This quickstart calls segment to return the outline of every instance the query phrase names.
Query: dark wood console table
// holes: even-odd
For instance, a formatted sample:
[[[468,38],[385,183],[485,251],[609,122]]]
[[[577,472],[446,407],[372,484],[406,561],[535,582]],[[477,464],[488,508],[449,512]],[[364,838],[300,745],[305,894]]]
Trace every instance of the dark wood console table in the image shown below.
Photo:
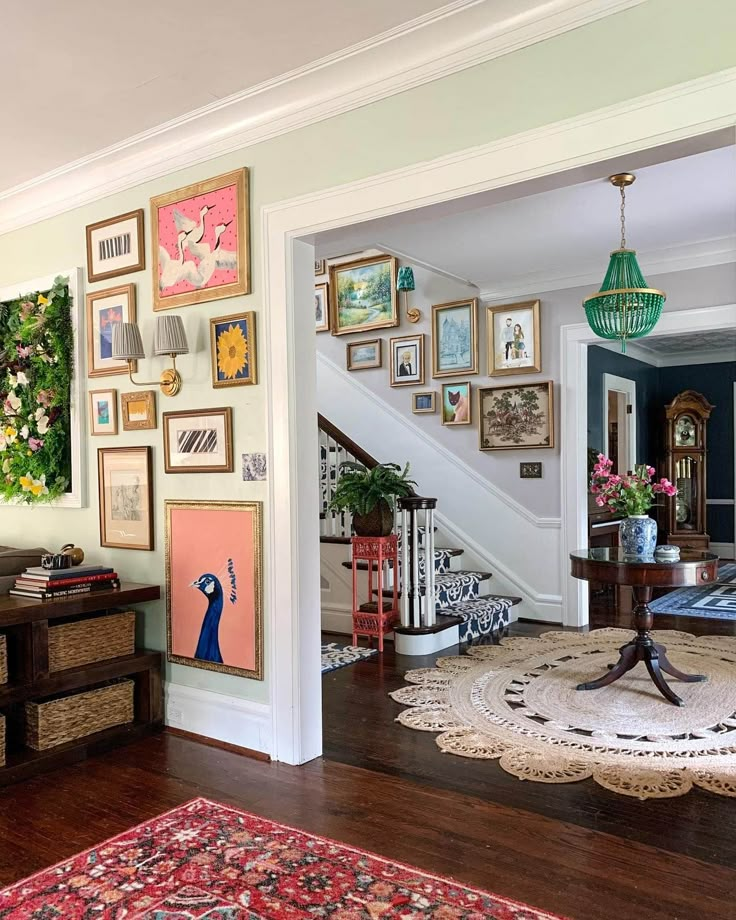
[[[0,786],[25,779],[36,774],[84,759],[90,754],[100,752],[158,730],[163,726],[162,653],[138,648],[134,654],[53,673],[49,672],[48,628],[51,621],[124,608],[160,598],[160,587],[124,582],[119,589],[45,601],[7,596],[0,597],[0,629],[7,637],[9,682],[0,686],[0,709],[61,693],[83,689],[115,678],[128,677],[134,679],[134,721],[44,751],[30,750],[17,743],[9,743],[5,767],[0,767]]]
[[[688,675],[677,669],[667,658],[666,647],[654,641],[649,634],[653,624],[653,615],[648,605],[655,587],[668,588],[695,586],[716,582],[719,557],[711,553],[682,549],[679,561],[659,561],[652,557],[627,557],[620,547],[601,547],[574,551],[570,554],[572,575],[580,579],[610,584],[631,586],[634,600],[633,614],[635,637],[621,648],[619,661],[600,679],[578,685],[577,690],[591,690],[611,685],[643,660],[655,686],[669,702],[679,706],[684,703],[670,688],[662,672],[682,681],[695,682],[706,680],[704,675]]]

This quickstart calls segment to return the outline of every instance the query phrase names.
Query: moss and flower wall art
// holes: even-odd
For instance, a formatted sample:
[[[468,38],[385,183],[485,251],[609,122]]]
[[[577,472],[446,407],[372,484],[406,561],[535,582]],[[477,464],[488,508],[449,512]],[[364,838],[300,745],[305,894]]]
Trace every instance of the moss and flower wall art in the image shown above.
[[[0,304],[0,497],[8,501],[31,503],[49,501],[63,496],[70,485],[72,470],[70,436],[70,395],[73,370],[73,333],[71,315],[71,298],[67,278],[57,277],[50,290],[31,293]]]

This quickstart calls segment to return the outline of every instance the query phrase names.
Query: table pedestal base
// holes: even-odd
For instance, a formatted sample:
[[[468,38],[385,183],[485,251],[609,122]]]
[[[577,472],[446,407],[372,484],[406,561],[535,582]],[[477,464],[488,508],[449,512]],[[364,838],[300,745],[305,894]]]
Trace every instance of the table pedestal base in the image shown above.
[[[598,689],[612,684],[636,666],[638,662],[643,661],[653,682],[662,695],[671,703],[678,706],[684,705],[682,699],[673,692],[664,678],[663,672],[683,682],[701,682],[707,679],[705,675],[689,675],[676,668],[668,659],[665,646],[655,642],[648,633],[652,626],[653,616],[648,604],[652,595],[652,589],[648,587],[633,587],[635,606],[633,611],[637,633],[633,640],[621,647],[619,661],[602,677],[593,681],[580,684],[575,688],[582,691]]]

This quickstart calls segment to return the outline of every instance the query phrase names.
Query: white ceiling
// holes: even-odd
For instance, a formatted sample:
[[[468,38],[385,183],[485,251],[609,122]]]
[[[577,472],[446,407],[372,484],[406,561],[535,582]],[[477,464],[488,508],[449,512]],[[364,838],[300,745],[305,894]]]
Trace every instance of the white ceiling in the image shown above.
[[[213,4],[196,0],[130,0],[118,9],[97,0],[7,0],[2,9],[2,66],[6,88],[0,96],[0,125],[4,139],[0,147],[0,192],[127,138],[233,94],[275,78],[448,5],[448,0],[373,0],[369,3],[340,0],[219,0]]]
[[[736,328],[713,331],[696,332],[666,336],[649,336],[635,343],[637,348],[641,351],[651,352],[654,357],[676,357],[688,355],[694,351],[701,352],[730,352],[731,356],[730,360],[736,361]]]
[[[372,246],[394,252],[410,262],[420,263],[475,284],[486,298],[512,294],[516,290],[529,292],[576,286],[602,280],[608,261],[608,253],[619,245],[619,192],[606,181],[610,163],[598,168],[595,179],[572,184],[557,176],[559,187],[532,194],[508,187],[494,204],[479,207],[472,201],[456,202],[455,213],[443,213],[443,206],[425,209],[397,218],[388,218],[321,235],[317,241],[318,255],[327,257]],[[658,271],[689,257],[713,260],[708,265],[736,259],[736,147],[727,146],[636,169],[636,181],[626,194],[627,244],[638,251],[642,265],[656,265]]]

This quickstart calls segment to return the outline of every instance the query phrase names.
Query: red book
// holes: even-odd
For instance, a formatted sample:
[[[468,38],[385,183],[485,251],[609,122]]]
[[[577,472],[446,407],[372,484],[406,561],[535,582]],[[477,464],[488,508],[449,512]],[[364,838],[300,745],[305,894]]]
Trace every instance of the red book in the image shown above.
[[[78,595],[100,592],[120,588],[120,582],[116,580],[108,584],[90,585],[91,584],[74,587],[70,587],[53,590],[38,590],[37,588],[18,585],[8,593],[12,595],[40,599],[45,599],[60,598]]]
[[[90,583],[115,580],[119,577],[114,571],[113,573],[97,574],[75,577],[70,575],[68,578],[60,579],[56,579],[52,582],[37,576],[26,574],[20,575],[16,583],[21,582],[30,585],[37,585],[44,588],[48,588],[65,587]]]

